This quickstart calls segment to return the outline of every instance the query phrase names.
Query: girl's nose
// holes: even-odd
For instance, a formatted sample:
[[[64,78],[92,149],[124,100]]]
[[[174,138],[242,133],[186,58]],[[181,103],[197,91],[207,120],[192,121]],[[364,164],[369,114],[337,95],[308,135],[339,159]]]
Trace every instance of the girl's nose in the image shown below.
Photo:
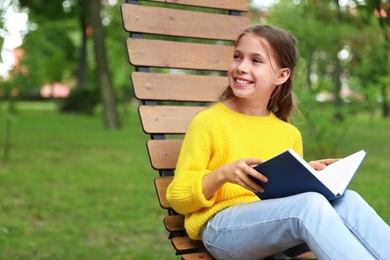
[[[237,68],[237,72],[242,73],[247,73],[248,71],[248,65],[246,61],[244,60],[243,60],[238,64]]]

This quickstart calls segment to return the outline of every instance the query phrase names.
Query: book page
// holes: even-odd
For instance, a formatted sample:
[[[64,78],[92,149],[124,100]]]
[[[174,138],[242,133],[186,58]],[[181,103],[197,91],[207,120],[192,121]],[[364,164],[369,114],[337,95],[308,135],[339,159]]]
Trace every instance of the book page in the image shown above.
[[[323,182],[335,195],[343,193],[350,182],[355,173],[359,167],[366,154],[366,152],[362,150],[342,159],[326,167],[324,170],[318,171],[314,175]]]

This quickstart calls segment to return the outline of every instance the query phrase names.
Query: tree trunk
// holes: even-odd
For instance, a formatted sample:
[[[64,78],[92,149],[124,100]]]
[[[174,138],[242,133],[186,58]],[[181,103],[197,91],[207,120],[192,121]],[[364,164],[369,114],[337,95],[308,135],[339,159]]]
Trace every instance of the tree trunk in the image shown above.
[[[11,148],[11,134],[13,119],[15,115],[15,99],[13,95],[12,94],[12,88],[9,88],[6,94],[7,99],[6,102],[7,103],[6,120],[5,132],[4,149],[3,160],[4,162],[8,162],[10,156]]]
[[[343,101],[341,95],[341,78],[340,80],[341,74],[341,63],[336,53],[335,64],[335,66],[333,74],[333,78],[334,92],[333,91],[334,97],[334,106],[336,109],[334,116],[335,120],[340,121],[341,121],[345,118],[344,117],[341,111],[341,107],[343,106]]]
[[[334,105],[336,109],[334,116],[335,120],[339,121],[343,121],[344,117],[341,111],[341,107],[343,106],[343,101],[341,95],[341,89],[342,85],[341,80],[341,75],[342,69],[341,62],[338,56],[338,52],[339,50],[338,49],[334,56],[335,65],[333,73],[334,97]],[[337,19],[341,24],[342,20],[342,14],[340,10],[339,0],[335,0],[335,2],[337,6]],[[337,42],[335,46],[342,46],[341,42]],[[338,39],[342,39],[339,36]]]
[[[77,87],[84,87],[87,80],[87,27],[85,11],[84,12],[85,3],[80,1],[82,8],[80,16],[80,24],[82,41],[81,42],[80,51],[79,55],[78,68],[76,72],[77,82]]]
[[[382,97],[382,117],[385,118],[389,118],[390,116],[390,109],[387,95],[387,85],[386,87],[385,85],[381,87]]]
[[[101,96],[103,104],[104,116],[104,123],[106,128],[111,129],[117,129],[121,127],[120,121],[116,107],[116,100],[107,62],[105,41],[104,34],[104,29],[101,20],[100,14],[101,8],[101,4],[99,0],[86,0],[89,16],[93,30],[93,34],[95,57],[96,62],[97,66],[97,73]]]
[[[383,35],[385,43],[383,44],[385,45],[384,52],[384,65],[385,63],[389,70],[390,68],[389,63],[390,55],[389,50],[390,52],[390,34],[389,36],[390,20],[389,13],[387,10],[387,15],[383,15],[381,14],[382,8],[382,2],[383,1],[377,0],[374,3],[374,8],[380,12],[378,19]],[[383,118],[389,118],[390,116],[390,108],[387,91],[387,87],[388,86],[384,85],[381,87],[382,101],[382,114]],[[383,4],[384,7],[386,5],[384,4]]]
[[[389,63],[390,57],[390,39],[388,31],[390,28],[390,26],[385,26],[384,21],[381,25],[384,36],[385,41],[384,56],[384,65],[388,67],[388,71],[390,71],[390,67]],[[381,88],[382,96],[382,114],[383,118],[389,118],[390,116],[390,108],[388,94],[388,87],[385,83]]]

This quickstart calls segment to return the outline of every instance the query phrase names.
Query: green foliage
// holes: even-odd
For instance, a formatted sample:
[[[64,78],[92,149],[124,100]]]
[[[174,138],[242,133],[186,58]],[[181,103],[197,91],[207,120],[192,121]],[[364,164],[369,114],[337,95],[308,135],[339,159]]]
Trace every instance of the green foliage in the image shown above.
[[[38,87],[48,82],[50,83],[68,81],[73,78],[73,72],[75,68],[77,58],[75,54],[77,49],[67,33],[63,33],[72,29],[72,22],[70,21],[59,22],[48,22],[39,26],[35,32],[26,35],[23,47],[25,51],[25,55],[22,60],[21,65],[27,68],[27,73],[21,75],[25,77],[24,86],[29,87]]]
[[[4,30],[5,26],[5,17],[4,17],[6,9],[5,6],[4,7],[2,3],[0,6],[0,50],[2,50],[6,33]],[[2,55],[0,55],[0,62],[4,61],[2,60]]]
[[[310,141],[316,148],[316,153],[322,158],[331,157],[335,157],[340,151],[344,138],[348,134],[351,127],[356,118],[358,108],[354,107],[354,104],[347,104],[341,108],[337,108],[331,102],[320,102],[311,100],[311,96],[309,95],[305,96],[301,95],[300,101],[305,108],[300,109],[304,119],[297,119],[297,125]],[[337,114],[340,118],[336,118]]]
[[[388,74],[388,66],[384,60],[383,48],[384,44],[377,22],[372,14],[370,19],[359,7],[357,12],[351,12],[348,6],[339,5],[337,1],[325,1],[319,0],[295,2],[290,0],[282,0],[271,9],[269,22],[286,29],[296,36],[301,58],[296,73],[296,84],[295,91],[302,104],[301,111],[304,117],[306,127],[304,129],[316,144],[319,152],[324,156],[331,156],[336,153],[340,147],[340,142],[346,133],[357,112],[367,109],[373,112],[379,108],[378,97],[383,83],[379,83],[383,76]],[[347,51],[349,55],[345,59],[340,59],[339,54],[341,50]]]
[[[78,1],[64,1],[36,0],[18,0],[22,8],[27,8],[29,11],[29,15],[33,21],[42,24],[48,21],[59,21],[61,22],[67,19],[77,16],[77,10],[72,10]],[[65,2],[69,5],[66,9],[64,3]]]

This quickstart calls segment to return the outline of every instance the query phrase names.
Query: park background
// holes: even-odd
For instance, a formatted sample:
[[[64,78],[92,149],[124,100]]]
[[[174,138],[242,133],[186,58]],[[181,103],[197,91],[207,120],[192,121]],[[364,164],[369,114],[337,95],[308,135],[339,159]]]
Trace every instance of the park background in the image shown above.
[[[0,259],[175,259],[162,223],[164,213],[157,203],[153,182],[157,174],[149,165],[145,144],[148,137],[142,132],[137,112],[138,102],[134,98],[129,76],[133,69],[127,58],[125,40],[128,35],[123,29],[120,14],[121,1],[109,0],[102,1],[82,0],[48,1],[43,4],[38,0],[6,0],[1,3],[0,24],[1,69],[0,88]],[[390,162],[389,158],[390,130],[389,101],[390,73],[390,2],[381,0],[280,0],[271,5],[251,3],[250,17],[253,23],[266,23],[283,27],[298,37],[301,57],[295,80],[296,92],[301,105],[293,123],[302,131],[306,160],[334,156],[341,157],[361,149],[367,150],[368,154],[350,188],[358,191],[374,208],[386,222],[390,224]],[[21,43],[12,48],[7,45],[7,38],[11,33],[15,24],[9,22],[14,15],[26,20],[26,27],[20,29]],[[157,5],[142,0],[140,4]]]

